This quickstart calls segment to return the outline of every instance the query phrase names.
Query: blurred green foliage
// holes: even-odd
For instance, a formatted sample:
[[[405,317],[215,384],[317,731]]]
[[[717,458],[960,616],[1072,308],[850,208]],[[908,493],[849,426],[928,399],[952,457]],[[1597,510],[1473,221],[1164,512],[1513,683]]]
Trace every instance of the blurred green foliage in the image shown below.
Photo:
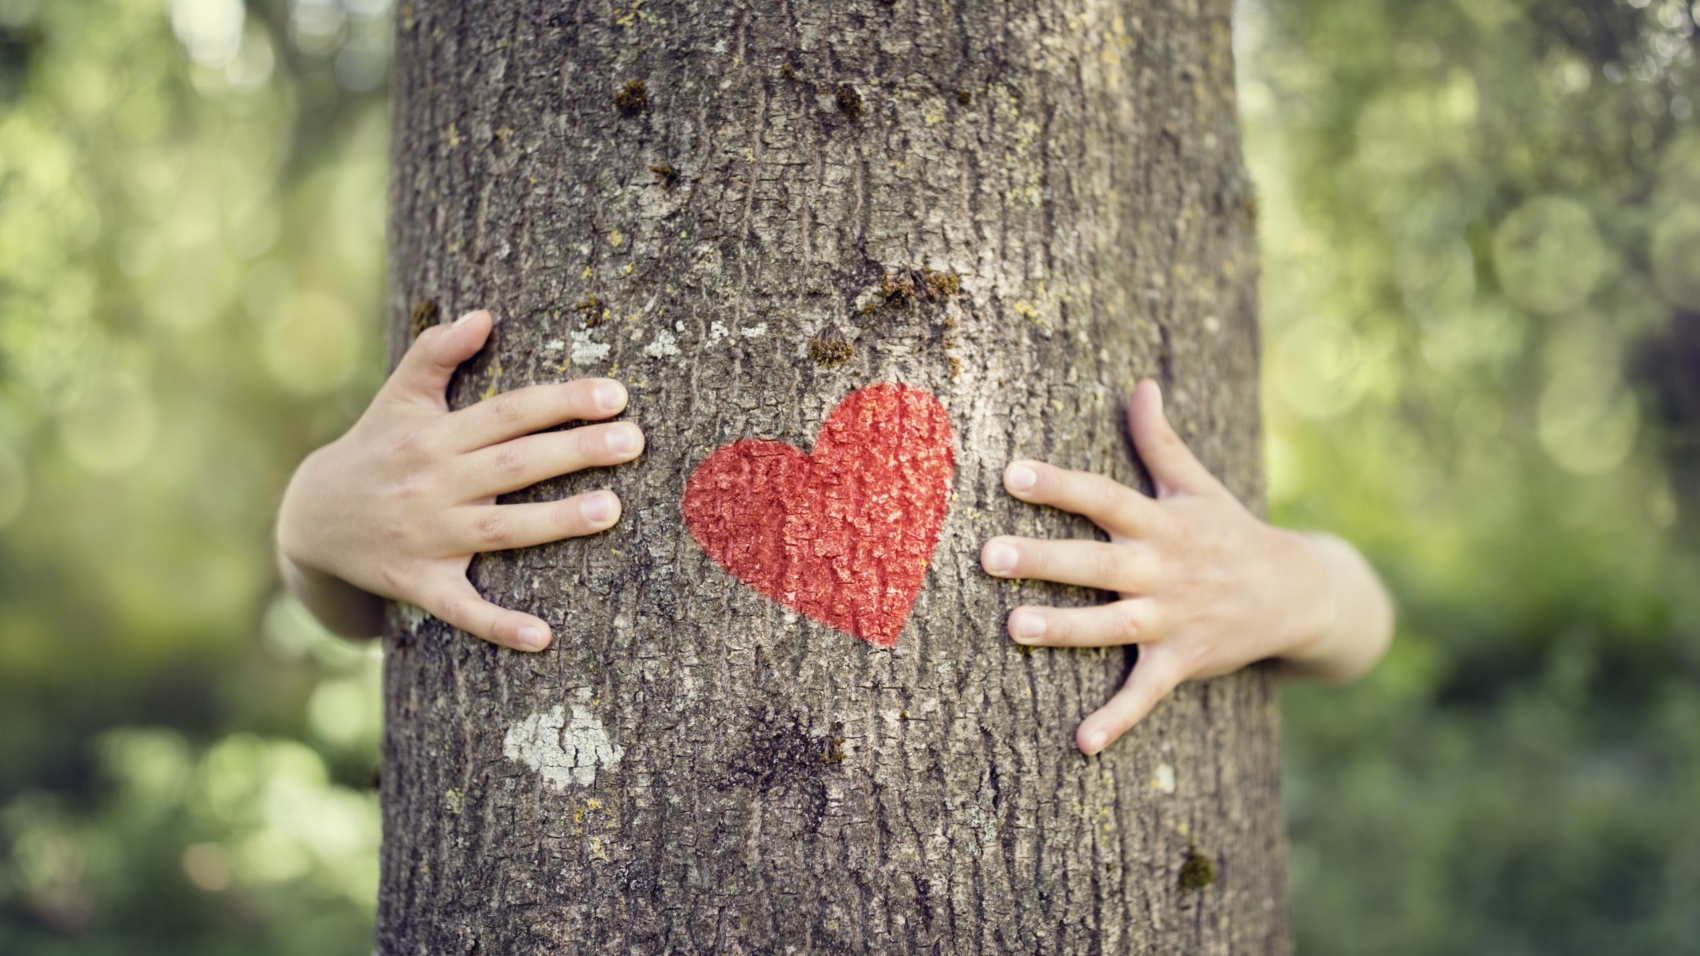
[[[1301,953],[1700,953],[1700,655],[1700,562],[1695,561],[1696,445],[1700,432],[1700,161],[1693,9],[1667,0],[1585,3],[1538,0],[1266,0],[1241,10],[1242,109],[1260,197],[1271,503],[1281,523],[1336,529],[1365,548],[1395,591],[1403,617],[1392,654],[1370,678],[1352,689],[1293,687],[1285,693],[1294,885]]]
[[[1360,686],[1287,691],[1288,786],[1300,949],[1307,954],[1700,952],[1700,621],[1700,164],[1693,9],[1671,0],[1246,1],[1237,24],[1248,154],[1259,187],[1272,510],[1284,523],[1333,529],[1359,543],[1386,573],[1401,605],[1401,633],[1387,661]],[[345,428],[379,382],[390,0],[0,0],[0,953],[330,954],[369,950],[378,831],[371,777],[379,730],[376,653],[329,638],[277,590],[267,541],[275,500],[298,458]]]
[[[0,0],[0,728],[0,954],[345,954],[369,950],[376,867],[377,661],[374,650],[334,642],[276,593],[269,543],[271,514],[289,472],[304,453],[343,430],[380,381],[390,15],[385,1],[243,3],[237,0]]]

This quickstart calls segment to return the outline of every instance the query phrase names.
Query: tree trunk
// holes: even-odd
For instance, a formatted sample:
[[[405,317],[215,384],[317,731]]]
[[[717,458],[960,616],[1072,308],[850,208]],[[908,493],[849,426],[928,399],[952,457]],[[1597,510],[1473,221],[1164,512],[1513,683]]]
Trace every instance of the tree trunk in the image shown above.
[[[484,594],[550,620],[558,641],[535,657],[503,651],[398,609],[387,642],[380,953],[679,953],[1286,953],[1289,949],[1275,693],[1263,669],[1187,686],[1098,758],[1072,746],[1075,722],[1110,697],[1135,659],[1135,649],[1027,652],[1004,635],[1004,613],[1017,603],[1100,600],[1082,589],[993,581],[977,567],[980,543],[996,533],[1090,536],[1088,523],[1007,497],[1000,469],[1019,455],[1141,482],[1125,436],[1124,397],[1138,376],[1158,375],[1181,433],[1239,496],[1261,502],[1252,198],[1239,151],[1228,0],[859,0],[814,4],[636,0],[629,6],[537,0],[406,0],[398,6],[393,205],[392,357],[418,322],[486,305],[499,319],[493,344],[456,378],[454,405],[528,384],[601,374],[626,381],[649,448],[639,463],[548,483],[514,498],[544,500],[603,485],[617,490],[626,514],[608,534],[479,559],[471,573]],[[943,519],[928,560],[933,506]]]

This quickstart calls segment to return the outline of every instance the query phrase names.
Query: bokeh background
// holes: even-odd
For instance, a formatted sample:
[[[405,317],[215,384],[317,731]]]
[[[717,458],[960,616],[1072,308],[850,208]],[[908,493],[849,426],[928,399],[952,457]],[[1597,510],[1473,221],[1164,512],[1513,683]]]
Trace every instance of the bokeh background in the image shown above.
[[[1287,783],[1299,949],[1306,954],[1700,953],[1700,159],[1694,8],[1678,0],[1245,0],[1235,24],[1248,159],[1258,186],[1271,506],[1283,524],[1331,529],[1359,543],[1387,576],[1403,612],[1387,661],[1359,686],[1286,690]],[[352,422],[380,381],[391,0],[0,0],[0,954],[321,956],[369,951],[376,876],[377,653],[329,637],[279,591],[268,548],[271,513],[294,463]]]

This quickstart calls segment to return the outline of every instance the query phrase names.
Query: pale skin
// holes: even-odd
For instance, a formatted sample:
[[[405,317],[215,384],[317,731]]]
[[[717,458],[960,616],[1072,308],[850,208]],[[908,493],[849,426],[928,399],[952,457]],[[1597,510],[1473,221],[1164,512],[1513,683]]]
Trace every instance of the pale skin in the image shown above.
[[[1342,683],[1362,675],[1383,655],[1392,634],[1393,607],[1375,572],[1351,545],[1331,535],[1300,533],[1274,527],[1256,518],[1200,463],[1167,422],[1156,382],[1141,381],[1129,401],[1129,429],[1139,455],[1155,483],[1155,499],[1101,475],[1023,460],[1010,463],[1003,475],[1005,488],[1014,498],[1083,515],[1100,527],[1111,540],[1040,540],[1002,535],[986,542],[980,555],[985,571],[997,577],[1038,579],[1116,592],[1117,601],[1084,608],[1016,607],[1006,625],[1013,640],[1032,646],[1077,647],[1139,645],[1138,660],[1120,691],[1076,728],[1076,744],[1084,754],[1097,754],[1131,728],[1183,682],[1226,674],[1263,659],[1277,659],[1286,672]]]
[[[560,431],[543,431],[569,421],[598,422],[624,410],[628,393],[617,381],[590,378],[513,390],[452,412],[444,395],[454,369],[484,346],[494,322],[489,312],[478,311],[422,332],[359,420],[345,435],[310,455],[295,473],[280,505],[277,533],[279,563],[286,586],[331,630],[349,636],[373,636],[382,630],[385,598],[412,603],[453,626],[492,643],[522,651],[541,651],[553,639],[549,625],[538,617],[490,603],[475,590],[466,574],[473,555],[593,534],[613,526],[620,516],[621,502],[610,490],[596,490],[557,501],[498,505],[496,497],[566,473],[629,462],[643,452],[644,434],[631,422],[588,424]]]
[[[474,636],[517,651],[539,652],[553,637],[541,618],[491,603],[472,586],[466,572],[475,554],[591,535],[614,526],[622,512],[619,499],[606,489],[548,502],[496,505],[496,497],[556,476],[629,462],[641,455],[645,439],[636,424],[604,421],[624,411],[628,395],[618,381],[591,378],[517,389],[451,412],[446,389],[456,367],[484,346],[494,320],[481,310],[422,332],[360,419],[345,435],[310,455],[295,473],[280,505],[277,533],[279,564],[286,586],[329,629],[351,637],[380,633],[386,599],[407,602]],[[1222,675],[1263,659],[1278,659],[1286,671],[1333,681],[1351,680],[1368,670],[1386,649],[1392,630],[1392,605],[1373,570],[1351,545],[1332,536],[1280,530],[1255,518],[1203,467],[1169,426],[1155,382],[1144,381],[1129,400],[1129,431],[1158,491],[1155,499],[1103,476],[1030,461],[1013,461],[1004,472],[1005,488],[1017,499],[1085,515],[1108,534],[1110,541],[994,537],[982,548],[982,564],[992,576],[1046,580],[1115,592],[1119,600],[1087,608],[1018,607],[1008,616],[1009,635],[1020,644],[1058,647],[1139,646],[1138,660],[1122,689],[1077,727],[1076,744],[1089,756],[1110,745],[1184,681]]]

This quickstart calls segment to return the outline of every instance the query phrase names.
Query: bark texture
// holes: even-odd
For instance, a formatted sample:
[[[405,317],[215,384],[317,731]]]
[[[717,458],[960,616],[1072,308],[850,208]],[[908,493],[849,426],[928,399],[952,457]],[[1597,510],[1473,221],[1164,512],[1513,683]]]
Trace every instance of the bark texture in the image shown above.
[[[399,5],[393,191],[392,355],[421,318],[487,305],[500,319],[493,344],[457,377],[456,406],[523,385],[601,374],[625,380],[649,450],[637,464],[549,483],[515,497],[543,500],[602,485],[619,492],[627,512],[611,533],[478,560],[472,577],[486,594],[549,619],[558,642],[537,657],[505,652],[398,609],[387,642],[383,868],[378,935],[382,954],[681,953],[1284,953],[1289,951],[1276,704],[1268,674],[1257,670],[1183,688],[1128,737],[1090,760],[1072,748],[1073,725],[1120,686],[1134,649],[1024,652],[1004,634],[1004,613],[1018,602],[1086,603],[1100,596],[1069,588],[992,581],[977,568],[979,545],[994,533],[1090,536],[1086,522],[1018,503],[1001,491],[1001,467],[1023,455],[1142,482],[1124,435],[1123,398],[1139,375],[1161,378],[1178,428],[1239,496],[1261,501],[1253,225],[1234,108],[1229,0],[849,0],[845,2],[408,0]],[[855,388],[899,381],[937,395],[955,432],[955,474],[938,544],[908,623],[889,649],[813,621],[732,578],[687,534],[680,503],[690,471],[721,446],[752,437],[811,447],[825,417]]]

